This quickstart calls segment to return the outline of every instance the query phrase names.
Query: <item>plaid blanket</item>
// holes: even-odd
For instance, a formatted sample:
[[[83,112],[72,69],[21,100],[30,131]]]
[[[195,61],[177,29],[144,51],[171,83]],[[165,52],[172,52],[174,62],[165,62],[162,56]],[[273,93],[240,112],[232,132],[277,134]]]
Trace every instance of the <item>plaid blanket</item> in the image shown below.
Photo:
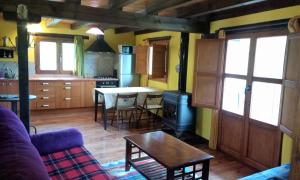
[[[47,169],[49,175],[51,179],[55,180],[70,179],[85,179],[100,180],[113,179],[100,165],[89,152],[83,147],[76,147],[67,150],[54,153],[42,156],[43,161]]]

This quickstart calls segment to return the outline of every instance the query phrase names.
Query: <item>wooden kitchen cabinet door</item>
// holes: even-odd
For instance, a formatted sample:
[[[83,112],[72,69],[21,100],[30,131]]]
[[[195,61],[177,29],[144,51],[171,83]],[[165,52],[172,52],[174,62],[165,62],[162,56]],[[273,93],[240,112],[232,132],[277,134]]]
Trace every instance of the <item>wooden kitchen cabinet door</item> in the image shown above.
[[[167,60],[168,56],[167,47],[166,45],[153,45],[152,48],[153,48],[152,53],[152,62],[151,61],[148,63],[152,63],[151,69],[152,72],[150,74],[151,78],[164,78],[165,74],[166,76],[167,68]]]
[[[80,106],[85,107],[92,107],[94,106],[93,95],[94,88],[96,87],[96,82],[94,81],[85,81],[87,82],[82,82],[81,89],[81,94],[82,92],[81,99],[82,105]]]
[[[221,96],[222,79],[224,59],[224,52],[225,40],[221,39],[200,39],[202,40],[197,40],[196,45],[196,53],[194,69],[194,77],[192,98],[192,102],[193,106],[204,107],[219,109],[220,106]]]
[[[135,68],[135,72],[136,74],[147,75],[148,73],[148,64],[149,46],[136,46],[136,55]]]

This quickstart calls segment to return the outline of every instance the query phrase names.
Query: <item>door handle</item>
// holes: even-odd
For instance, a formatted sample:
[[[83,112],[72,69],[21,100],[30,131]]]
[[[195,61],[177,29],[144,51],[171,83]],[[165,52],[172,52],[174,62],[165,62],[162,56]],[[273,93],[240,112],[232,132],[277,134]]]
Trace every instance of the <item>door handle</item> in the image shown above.
[[[42,89],[43,92],[48,92],[50,90],[46,89]]]
[[[63,89],[68,90],[72,89],[70,88],[72,87],[66,87]]]
[[[66,82],[63,84],[67,85],[71,85],[73,83],[69,82]]]
[[[49,107],[49,105],[47,104],[43,105],[40,107]]]
[[[70,101],[72,99],[70,98],[65,98],[66,101]]]
[[[42,99],[49,99],[49,97],[42,97]]]
[[[247,85],[245,89],[245,93],[250,92],[252,88],[251,85]]]
[[[45,85],[49,85],[49,83],[45,82],[43,82],[42,85],[44,86]]]

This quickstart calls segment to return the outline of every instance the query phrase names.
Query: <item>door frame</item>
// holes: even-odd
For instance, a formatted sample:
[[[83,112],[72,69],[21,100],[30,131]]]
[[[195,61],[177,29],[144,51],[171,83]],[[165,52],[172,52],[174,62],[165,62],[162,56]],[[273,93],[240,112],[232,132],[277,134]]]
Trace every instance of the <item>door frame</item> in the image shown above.
[[[250,85],[251,89],[254,81],[258,81],[262,82],[271,83],[282,84],[283,80],[268,78],[259,78],[253,76],[255,59],[256,47],[257,39],[261,37],[265,37],[278,36],[288,35],[288,30],[283,29],[275,30],[269,30],[261,32],[257,32],[239,33],[230,35],[226,37],[226,40],[224,52],[224,57],[226,57],[228,41],[228,40],[233,39],[237,39],[250,38],[250,44],[247,75],[225,74],[226,58],[224,60],[223,74],[222,81],[222,86],[221,99],[219,120],[220,124],[218,130],[218,148],[230,154],[248,164],[256,168],[261,169],[267,168],[247,157],[248,153],[249,137],[249,130],[251,125],[254,125],[269,129],[276,131],[275,136],[277,140],[275,143],[276,147],[274,155],[274,160],[273,165],[278,165],[280,157],[281,149],[282,134],[280,130],[279,121],[277,126],[270,125],[250,118],[250,107],[252,94],[252,90],[248,91],[245,95],[244,110],[244,115],[242,116],[222,109],[224,88],[224,81],[226,77],[229,78],[246,79],[246,86]],[[237,153],[233,152],[222,145],[222,123],[224,116],[236,117],[243,120],[242,124],[244,133],[242,133],[241,141],[241,152]],[[283,93],[281,93],[280,105],[279,116],[277,117],[281,118],[282,105],[282,101]],[[285,73],[286,59],[285,57],[283,68],[283,73]],[[287,50],[285,54],[286,57]],[[288,48],[286,45],[286,49]]]

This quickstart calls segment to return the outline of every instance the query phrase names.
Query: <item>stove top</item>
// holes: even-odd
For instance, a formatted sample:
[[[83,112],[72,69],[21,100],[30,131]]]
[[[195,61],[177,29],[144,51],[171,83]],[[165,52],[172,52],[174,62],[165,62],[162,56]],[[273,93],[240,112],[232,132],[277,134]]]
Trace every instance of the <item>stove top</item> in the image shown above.
[[[118,81],[118,78],[111,76],[95,76],[94,78],[98,81]]]

